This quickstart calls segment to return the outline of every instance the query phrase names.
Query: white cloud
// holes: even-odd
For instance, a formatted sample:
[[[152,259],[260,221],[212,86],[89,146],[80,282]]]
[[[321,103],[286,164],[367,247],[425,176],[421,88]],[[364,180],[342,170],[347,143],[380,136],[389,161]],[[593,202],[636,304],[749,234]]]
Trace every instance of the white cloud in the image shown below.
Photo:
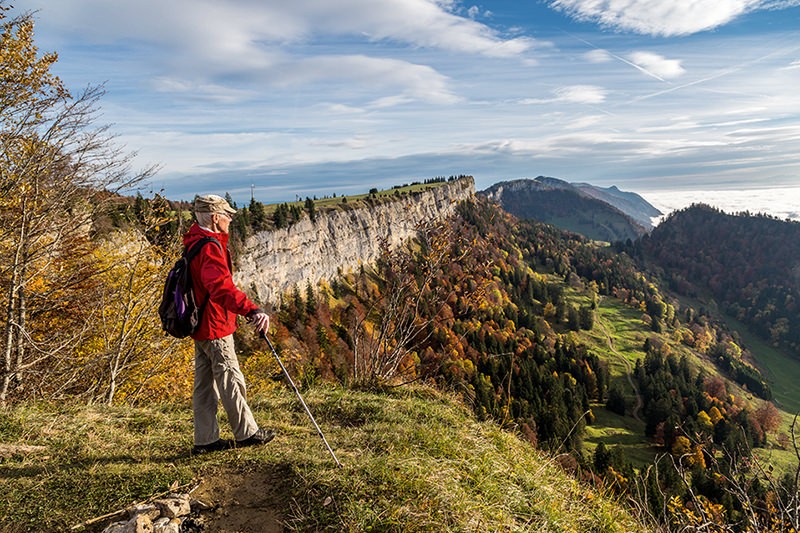
[[[607,51],[602,49],[595,49],[584,54],[583,56],[585,60],[591,63],[605,63],[609,62],[613,60],[613,56]]]
[[[531,60],[528,53],[537,42],[527,37],[506,38],[494,29],[469,17],[480,13],[464,9],[455,0],[344,0],[336,2],[325,0],[229,0],[223,3],[216,0],[115,0],[61,0],[44,4],[45,0],[32,0],[33,8],[40,7],[52,34],[59,34],[64,43],[94,46],[110,44],[123,50],[114,54],[131,64],[146,65],[151,86],[160,92],[192,94],[222,103],[246,100],[249,91],[263,91],[264,86],[287,87],[295,83],[343,84],[348,81],[362,82],[365,89],[378,88],[395,93],[364,96],[372,100],[399,96],[434,103],[452,103],[459,100],[448,86],[447,78],[431,67],[396,58],[375,57],[385,49],[373,46],[375,42],[390,42],[396,49],[424,49],[492,58],[517,58],[527,65]],[[236,85],[237,91],[224,91],[220,85]],[[330,43],[338,46],[335,55],[330,55]],[[357,48],[358,54],[347,54]]]
[[[589,104],[598,104],[604,102],[606,98],[607,91],[603,88],[591,85],[574,85],[556,88],[552,91],[555,96],[552,98],[530,98],[519,101],[521,105],[564,103]]]
[[[402,96],[438,104],[453,104],[460,99],[449,90],[447,78],[426,65],[418,65],[399,60],[356,55],[348,56],[321,56],[302,59],[279,67],[280,77],[275,83],[281,86],[289,86],[322,81],[347,82],[347,86],[360,87],[368,87],[372,90],[377,87],[401,91]]]
[[[490,27],[455,13],[458,7],[455,3],[432,0],[349,0],[337,2],[318,0],[230,0],[223,2],[211,0],[120,0],[113,2],[102,0],[62,0],[36,6],[41,0],[32,0],[35,7],[46,10],[49,23],[57,25],[63,33],[76,33],[90,41],[132,40],[171,47],[170,53],[201,56],[216,66],[227,63],[229,68],[238,65],[250,68],[270,61],[270,46],[302,42],[317,35],[356,36],[373,40],[391,40],[411,45],[493,57],[509,57],[521,55],[533,47],[536,41],[525,37],[507,39]]]
[[[492,57],[511,57],[520,55],[532,48],[536,41],[527,37],[506,39],[495,30],[468,17],[462,17],[455,13],[458,9],[458,4],[452,1],[422,0],[350,0],[343,2],[334,2],[318,0],[298,0],[291,2],[273,0],[267,3],[273,4],[292,16],[305,20],[314,31],[344,35],[365,35],[372,40],[389,40],[403,42],[413,45]]]
[[[800,221],[800,211],[798,207],[800,203],[800,188],[794,187],[780,187],[778,188],[739,190],[685,190],[653,191],[642,193],[644,197],[666,215],[672,211],[684,208],[694,203],[704,203],[718,208],[732,214],[748,211],[752,213],[767,213],[780,218]]]
[[[229,87],[214,84],[196,83],[185,80],[166,77],[158,77],[152,80],[152,86],[157,92],[168,93],[177,93],[198,99],[212,102],[225,104],[236,103],[246,100],[255,96],[252,91],[240,90]]]
[[[411,103],[412,101],[410,98],[402,95],[394,95],[376,99],[369,103],[367,107],[372,110],[381,109],[385,109]]]
[[[365,139],[361,137],[354,137],[352,138],[342,139],[320,140],[322,139],[313,140],[308,143],[310,146],[332,148],[344,148],[350,150],[360,150],[370,145],[370,143]]]
[[[657,54],[649,52],[640,51],[631,53],[628,57],[632,64],[640,68],[647,73],[662,80],[667,80],[679,77],[687,71],[681,66],[681,60],[667,59]]]
[[[332,103],[327,104],[320,105],[327,113],[335,115],[356,115],[361,114],[365,111],[361,108],[347,105],[339,103]]]
[[[604,117],[603,115],[586,115],[578,118],[566,124],[565,125],[565,129],[583,129],[588,128],[594,126],[602,121]]]
[[[716,28],[725,24],[748,12],[767,9],[783,9],[800,5],[800,0],[786,0],[777,2],[773,0],[695,0],[691,1],[679,0],[551,0],[550,6],[567,14],[580,21],[594,22],[611,29],[651,35],[670,36],[691,34]]]
[[[474,153],[496,153],[517,156],[560,159],[574,157],[593,152],[601,152],[605,160],[621,159],[633,153],[650,153],[655,146],[651,141],[619,135],[610,135],[606,133],[576,132],[577,133],[559,134],[533,139],[507,139],[488,141],[467,148]]]
[[[606,100],[606,90],[600,87],[588,85],[576,85],[567,87],[559,88],[554,91],[557,96],[558,101],[585,104],[599,104]]]

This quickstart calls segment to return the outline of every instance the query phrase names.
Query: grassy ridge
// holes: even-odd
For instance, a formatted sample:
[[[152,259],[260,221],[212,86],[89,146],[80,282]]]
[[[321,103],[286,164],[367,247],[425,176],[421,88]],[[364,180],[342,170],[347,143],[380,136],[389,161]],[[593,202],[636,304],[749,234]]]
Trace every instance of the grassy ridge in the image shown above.
[[[393,201],[401,195],[430,190],[452,183],[445,181],[446,182],[422,183],[416,183],[411,185],[397,186],[390,189],[383,189],[379,190],[374,194],[366,193],[346,195],[334,197],[319,198],[314,201],[315,208],[321,212],[328,210],[339,209],[343,207],[343,201],[349,208],[353,209],[366,206],[365,200],[372,198],[378,201],[385,202]],[[305,199],[293,202],[281,202],[269,204],[265,204],[264,208],[266,213],[271,214],[277,209],[278,205],[285,203],[290,207],[295,206],[305,210]]]
[[[304,395],[344,467],[338,470],[291,392],[281,389],[252,400],[256,418],[277,430],[279,437],[268,446],[193,457],[187,453],[191,444],[191,413],[188,406],[138,408],[31,405],[0,412],[0,441],[5,451],[0,469],[0,532],[63,530],[89,518],[125,507],[176,485],[191,485],[201,480],[206,486],[229,487],[208,492],[231,501],[219,501],[230,515],[269,511],[288,529],[344,531],[645,531],[620,505],[564,474],[553,460],[491,423],[478,423],[466,408],[450,397],[426,388],[404,389],[386,395],[354,392],[328,387],[310,389]],[[248,487],[272,486],[258,495],[258,509],[237,506]],[[12,446],[41,446],[35,451],[8,453]]]

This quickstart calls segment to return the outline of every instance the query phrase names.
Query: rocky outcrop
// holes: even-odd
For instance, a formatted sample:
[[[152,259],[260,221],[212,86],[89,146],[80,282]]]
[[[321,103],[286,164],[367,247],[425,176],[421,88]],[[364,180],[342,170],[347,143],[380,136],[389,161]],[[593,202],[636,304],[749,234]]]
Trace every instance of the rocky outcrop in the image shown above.
[[[446,217],[453,213],[458,203],[474,195],[474,179],[466,177],[421,191],[402,195],[388,203],[374,203],[354,209],[342,203],[339,208],[319,213],[314,223],[307,217],[287,228],[259,233],[247,239],[244,252],[239,258],[235,278],[236,283],[263,303],[278,304],[281,296],[295,285],[301,286],[308,282],[314,285],[320,281],[333,279],[339,272],[355,269],[361,264],[369,264],[377,259],[381,241],[386,238],[390,246],[396,246],[413,236],[421,223]]]
[[[113,522],[103,529],[103,533],[179,533],[189,531],[201,531],[203,520],[199,513],[213,509],[210,504],[192,498],[186,494],[172,494],[149,503],[136,505],[125,511],[128,519],[121,521]]]

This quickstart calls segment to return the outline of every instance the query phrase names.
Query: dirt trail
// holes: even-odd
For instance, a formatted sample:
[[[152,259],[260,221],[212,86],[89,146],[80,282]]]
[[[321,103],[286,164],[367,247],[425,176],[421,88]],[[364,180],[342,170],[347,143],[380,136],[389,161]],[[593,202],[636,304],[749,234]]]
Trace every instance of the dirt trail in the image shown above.
[[[286,530],[283,525],[290,506],[288,491],[283,483],[287,478],[278,471],[248,470],[234,470],[222,469],[211,472],[204,476],[199,486],[193,494],[194,497],[217,507],[215,511],[203,514],[204,524],[203,533],[281,533]]]

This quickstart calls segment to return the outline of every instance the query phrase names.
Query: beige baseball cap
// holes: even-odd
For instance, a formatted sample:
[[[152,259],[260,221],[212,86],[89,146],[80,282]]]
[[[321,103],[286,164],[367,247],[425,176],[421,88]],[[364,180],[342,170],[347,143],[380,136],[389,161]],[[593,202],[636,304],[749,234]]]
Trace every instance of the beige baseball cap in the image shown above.
[[[230,206],[226,200],[220,196],[211,194],[209,195],[196,196],[194,200],[194,209],[195,213],[221,213],[234,214],[238,211]]]

